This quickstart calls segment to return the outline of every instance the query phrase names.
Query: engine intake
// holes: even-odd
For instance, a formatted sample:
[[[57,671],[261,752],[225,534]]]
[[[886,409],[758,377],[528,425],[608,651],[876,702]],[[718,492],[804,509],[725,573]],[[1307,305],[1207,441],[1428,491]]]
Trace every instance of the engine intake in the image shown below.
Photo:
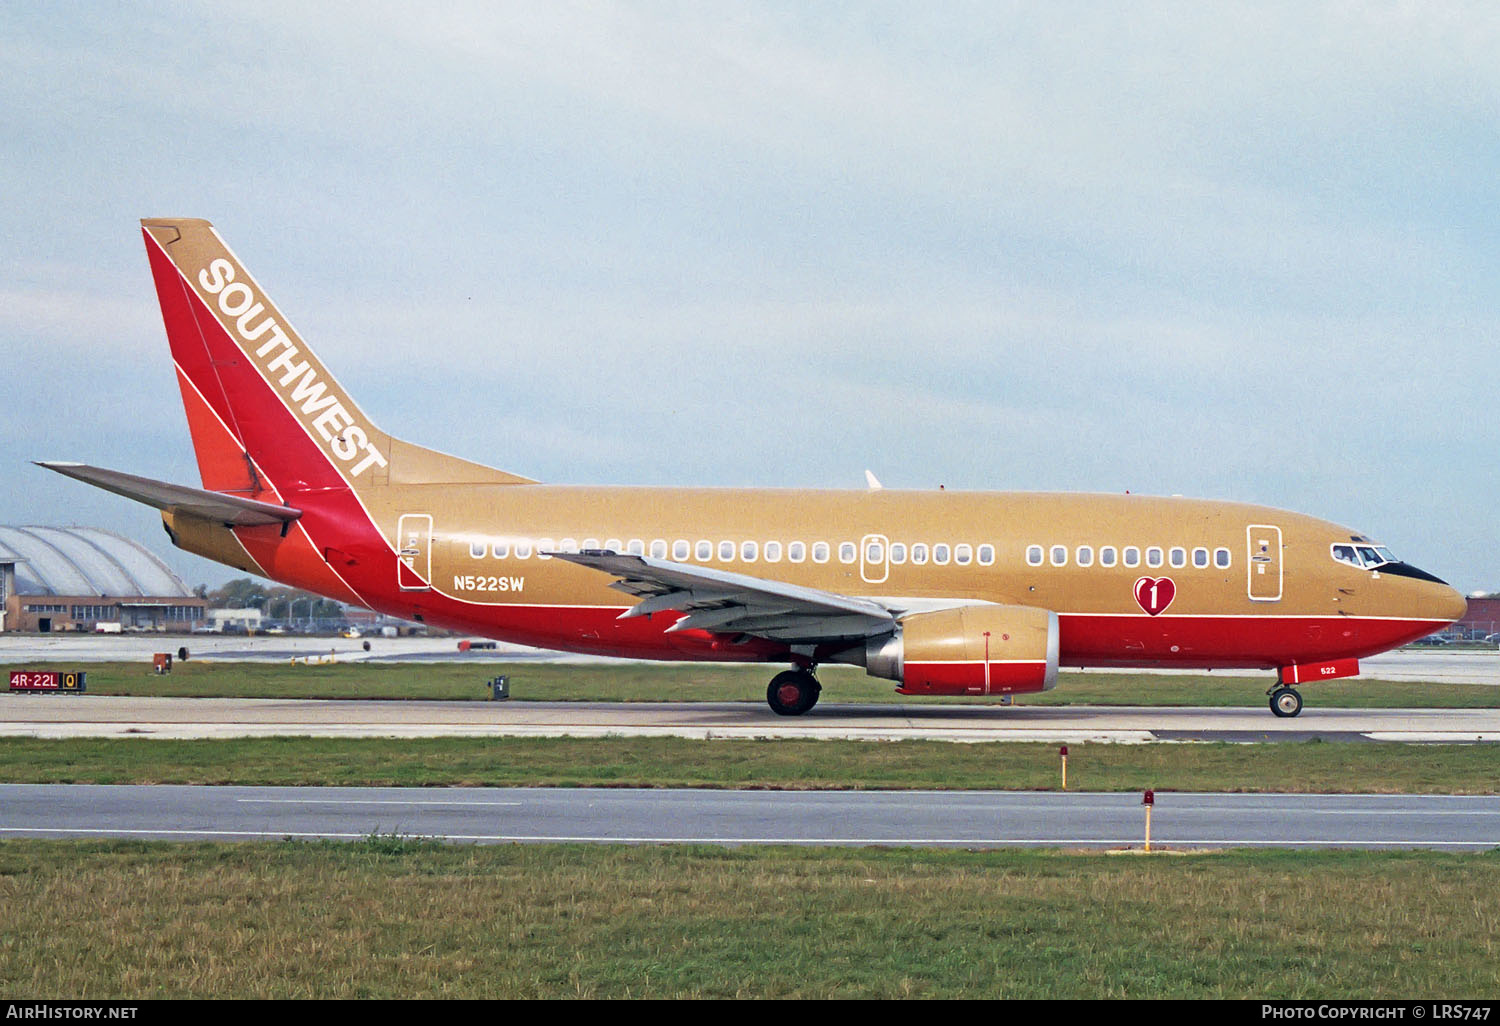
[[[901,682],[897,693],[915,695],[1007,694],[1048,690],[1056,685],[1059,661],[1059,621],[1055,612],[1035,607],[1007,605],[969,605],[936,611],[910,614],[900,619],[895,633],[867,642],[865,663],[868,674]]]

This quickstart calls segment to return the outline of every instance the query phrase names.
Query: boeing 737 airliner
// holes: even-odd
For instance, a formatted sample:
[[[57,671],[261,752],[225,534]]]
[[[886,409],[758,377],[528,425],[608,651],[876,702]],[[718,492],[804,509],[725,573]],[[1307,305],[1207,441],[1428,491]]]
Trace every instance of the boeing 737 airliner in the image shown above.
[[[143,232],[201,476],[199,489],[68,462],[41,465],[158,508],[175,545],[241,570],[411,620],[538,647],[646,659],[784,663],[767,690],[776,713],[803,714],[817,702],[819,663],[856,663],[908,695],[1009,695],[1053,688],[1060,666],[1267,668],[1278,672],[1269,705],[1280,716],[1296,715],[1303,704],[1294,684],[1357,675],[1359,659],[1419,638],[1462,616],[1466,603],[1455,590],[1354,530],[1295,513],[1246,504],[1124,495],[551,486],[404,442],[380,431],[344,391],[206,220],[145,219]]]

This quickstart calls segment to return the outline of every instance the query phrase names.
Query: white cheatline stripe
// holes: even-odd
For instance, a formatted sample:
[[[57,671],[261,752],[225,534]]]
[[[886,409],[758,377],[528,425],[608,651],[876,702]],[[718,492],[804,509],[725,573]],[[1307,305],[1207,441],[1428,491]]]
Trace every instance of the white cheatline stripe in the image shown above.
[[[1234,620],[1241,619],[1264,620],[1336,620],[1341,623],[1364,621],[1396,621],[1400,622],[1446,624],[1453,621],[1431,618],[1394,616],[1332,616],[1325,614],[1288,614],[1277,612],[1254,614],[1186,613],[1173,614],[1162,613],[1152,617],[1142,612],[1116,612],[1058,611],[1058,617],[1133,618],[1145,620],[1174,620],[1178,619],[1199,620]]]

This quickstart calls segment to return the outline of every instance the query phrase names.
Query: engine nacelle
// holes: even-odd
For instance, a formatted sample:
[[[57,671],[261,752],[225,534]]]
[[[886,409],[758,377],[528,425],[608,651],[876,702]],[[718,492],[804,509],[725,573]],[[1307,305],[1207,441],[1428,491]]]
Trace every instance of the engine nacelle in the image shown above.
[[[915,695],[976,695],[1036,692],[1056,686],[1059,662],[1059,619],[1054,612],[1036,607],[1005,605],[968,605],[931,612],[915,613],[902,617],[894,634],[867,642],[865,663],[868,674],[901,682],[897,693]]]

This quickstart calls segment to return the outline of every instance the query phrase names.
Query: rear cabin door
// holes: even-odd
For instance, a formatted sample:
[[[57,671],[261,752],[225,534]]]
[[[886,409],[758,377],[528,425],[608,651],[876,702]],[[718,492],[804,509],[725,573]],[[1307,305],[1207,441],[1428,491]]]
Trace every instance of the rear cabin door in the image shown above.
[[[1247,527],[1248,585],[1248,595],[1251,600],[1268,602],[1281,600],[1283,588],[1283,562],[1281,529],[1271,525],[1251,525]]]
[[[431,578],[432,516],[427,514],[407,514],[401,516],[398,523],[398,586],[403,591],[429,590]]]

